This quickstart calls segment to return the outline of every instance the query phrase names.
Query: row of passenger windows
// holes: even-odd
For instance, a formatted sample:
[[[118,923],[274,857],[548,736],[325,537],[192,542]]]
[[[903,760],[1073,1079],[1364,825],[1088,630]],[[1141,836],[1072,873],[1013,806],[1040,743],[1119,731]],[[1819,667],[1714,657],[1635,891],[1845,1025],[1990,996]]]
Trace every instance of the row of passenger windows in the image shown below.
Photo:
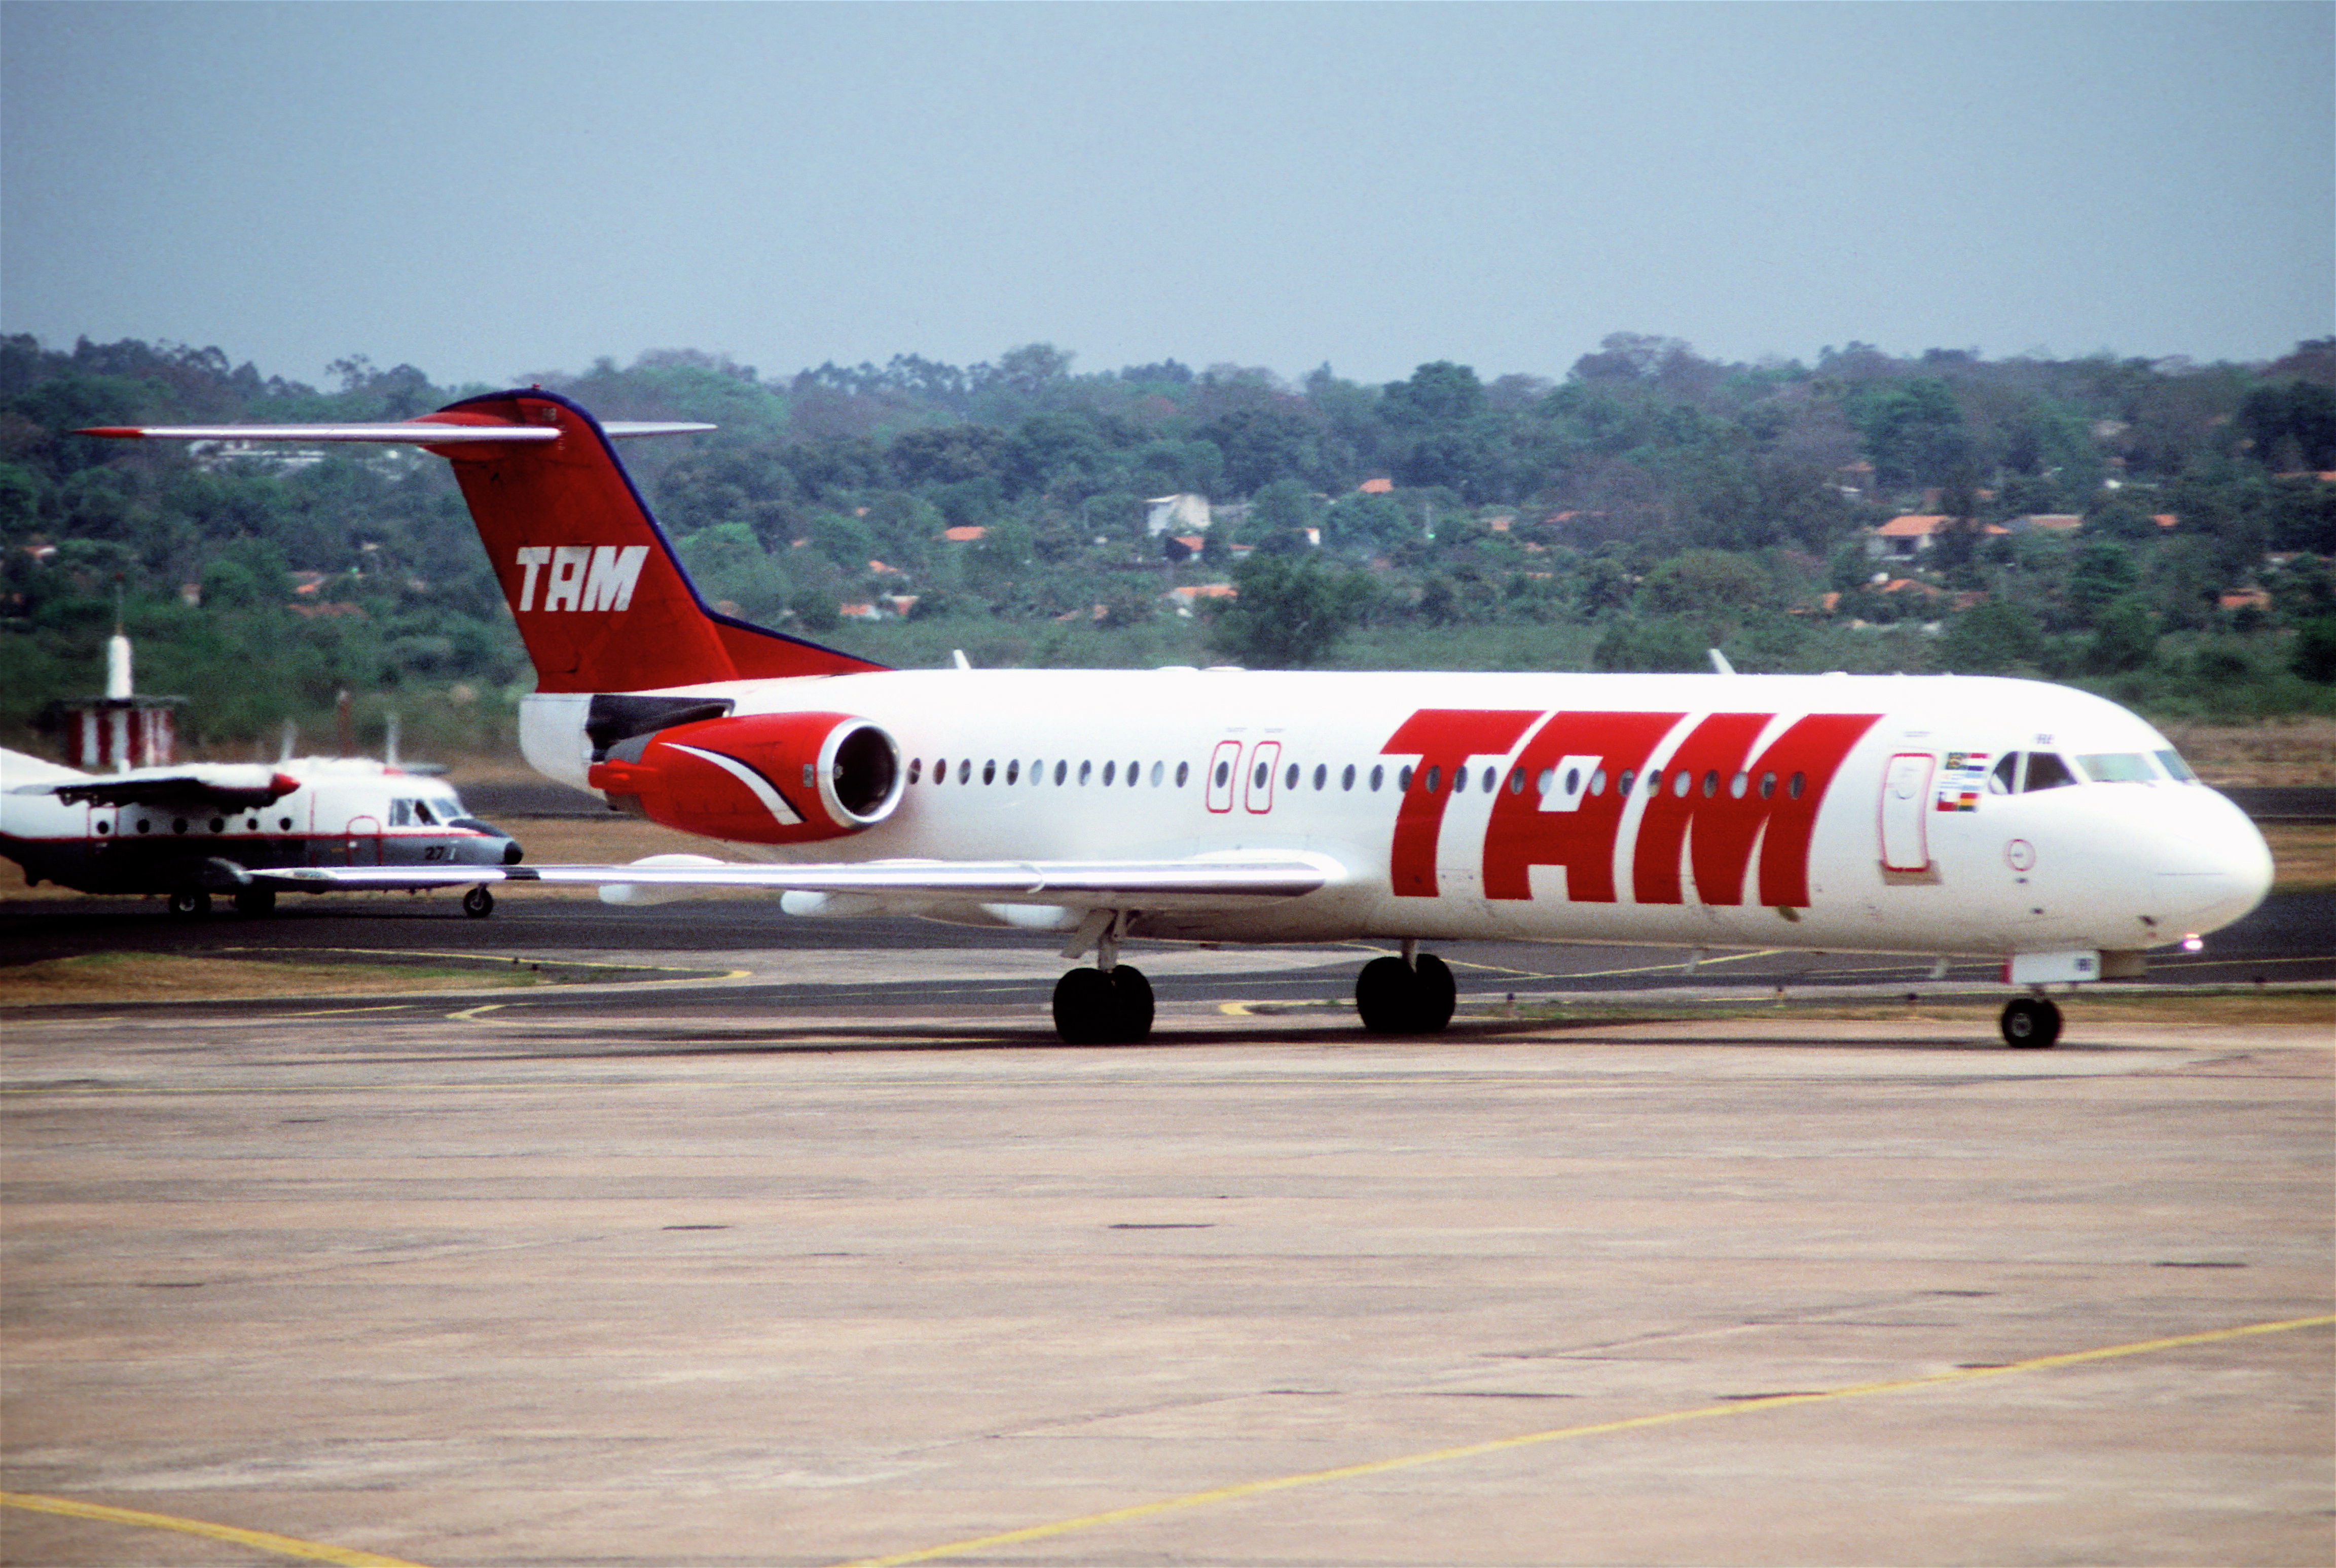
[[[977,765],[969,759],[957,759],[953,776],[950,759],[939,758],[932,765],[930,784],[970,784],[977,778]],[[1096,781],[1096,766],[1090,759],[1075,764],[1058,759],[1052,764],[1052,784],[1061,785],[1073,781],[1083,786]],[[1125,764],[1123,781],[1121,765],[1114,759],[1101,764],[1100,783],[1106,787],[1121,782],[1132,787],[1144,783],[1144,765],[1137,760]],[[978,783],[993,784],[999,779],[1000,765],[993,758],[978,764]],[[1008,759],[1003,765],[1003,780],[1008,786],[1022,782],[1025,765],[1017,759]],[[1033,785],[1047,783],[1047,764],[1041,759],[1027,764],[1027,779]],[[1166,776],[1163,762],[1152,762],[1148,778],[1152,787],[1161,787]],[[922,758],[911,759],[907,774],[909,784],[918,784],[924,777]],[[1190,782],[1190,764],[1179,762],[1173,773],[1174,786],[1181,787]]]
[[[1684,797],[1699,786],[1693,769],[1623,771],[1612,778],[1600,766],[1584,777],[1581,768],[1567,768],[1562,782],[1564,797],[1603,796],[1611,786],[1617,795],[1660,794],[1668,784],[1674,796]],[[1093,761],[1068,762],[1036,760],[1027,765],[1027,777],[1033,784],[1114,784],[1162,786],[1167,776],[1165,763],[1130,761],[1123,768],[1116,759],[1102,763],[1099,774]],[[1801,799],[1806,788],[1806,774],[1796,772],[1783,780],[1775,771],[1765,771],[1757,777],[1743,770],[1725,778],[1718,770],[1706,770],[1700,777],[1700,794],[1711,799],[1725,787],[1731,797],[1739,799],[1755,791],[1762,800],[1774,799],[1781,787],[1789,799]],[[932,784],[997,784],[1001,774],[998,760],[935,759],[929,777]],[[1394,770],[1394,785],[1399,794],[1418,786],[1429,794],[1442,793],[1448,776],[1439,765],[1420,771],[1407,765]],[[1351,793],[1361,781],[1371,793],[1384,790],[1390,772],[1384,765],[1373,765],[1365,775],[1351,763],[1337,775],[1339,790]],[[1548,796],[1561,782],[1555,768],[1543,768],[1533,783],[1538,797]],[[1299,790],[1309,777],[1300,764],[1287,764],[1281,782],[1285,790]],[[1502,787],[1500,769],[1486,765],[1474,788],[1487,794]],[[1249,783],[1253,791],[1268,787],[1273,765],[1260,761],[1253,765]],[[1510,794],[1522,794],[1527,787],[1528,774],[1522,767],[1510,769],[1505,784]],[[1221,790],[1231,784],[1233,763],[1226,758],[1216,763],[1212,784]],[[1453,769],[1447,780],[1455,795],[1472,788],[1470,769]],[[1003,764],[1003,783],[1014,786],[1026,776],[1019,758]],[[1332,777],[1328,765],[1315,765],[1310,774],[1312,789],[1327,791]],[[914,786],[928,778],[920,756],[909,763],[908,783]],[[1174,788],[1189,784],[1191,765],[1179,762],[1173,774]]]

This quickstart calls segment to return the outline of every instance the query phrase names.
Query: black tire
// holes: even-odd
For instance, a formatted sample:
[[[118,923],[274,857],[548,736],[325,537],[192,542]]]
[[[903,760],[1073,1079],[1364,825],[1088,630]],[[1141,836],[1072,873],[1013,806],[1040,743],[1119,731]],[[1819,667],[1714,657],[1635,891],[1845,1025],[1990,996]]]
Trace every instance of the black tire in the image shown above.
[[[492,915],[495,906],[495,901],[491,891],[485,886],[476,886],[465,892],[461,901],[461,906],[465,916],[473,919],[482,919]]]
[[[1110,1044],[1117,1000],[1110,978],[1098,969],[1084,967],[1066,971],[1058,980],[1053,995],[1052,1011],[1058,1037],[1066,1045]]]
[[[1364,1027],[1374,1034],[1401,1034],[1412,1032],[1418,983],[1414,971],[1398,958],[1389,956],[1373,959],[1361,969],[1356,986],[1356,1002]]]
[[[168,910],[171,916],[181,919],[195,919],[208,916],[211,908],[211,897],[208,891],[199,889],[189,888],[177,890],[169,894]]]
[[[272,915],[276,908],[277,893],[273,888],[248,888],[238,891],[232,897],[233,906],[238,914],[247,917],[258,918]]]
[[[1154,1017],[1154,999],[1147,977],[1130,966],[1117,965],[1108,974],[1113,1001],[1113,1041],[1121,1044],[1140,1044],[1149,1037]]]
[[[2056,1004],[2047,998],[2019,998],[2006,1004],[1999,1023],[2005,1043],[2015,1048],[2049,1048],[2055,1045],[2062,1029],[2062,1017]]]
[[[1416,986],[1412,1032],[1433,1034],[1445,1029],[1456,1007],[1456,983],[1446,963],[1432,954],[1417,955],[1415,969]]]

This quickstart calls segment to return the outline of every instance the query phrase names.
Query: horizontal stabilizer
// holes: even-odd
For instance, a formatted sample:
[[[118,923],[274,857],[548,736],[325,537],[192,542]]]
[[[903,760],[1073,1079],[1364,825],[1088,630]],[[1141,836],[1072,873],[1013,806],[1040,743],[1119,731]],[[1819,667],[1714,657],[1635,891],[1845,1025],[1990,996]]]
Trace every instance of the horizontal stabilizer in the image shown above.
[[[464,424],[406,422],[342,424],[87,427],[74,433],[104,438],[246,442],[408,443],[437,446],[477,443],[550,443],[561,438],[558,428],[505,424]],[[608,422],[599,427],[610,438],[706,433],[719,428],[710,424],[682,422]]]

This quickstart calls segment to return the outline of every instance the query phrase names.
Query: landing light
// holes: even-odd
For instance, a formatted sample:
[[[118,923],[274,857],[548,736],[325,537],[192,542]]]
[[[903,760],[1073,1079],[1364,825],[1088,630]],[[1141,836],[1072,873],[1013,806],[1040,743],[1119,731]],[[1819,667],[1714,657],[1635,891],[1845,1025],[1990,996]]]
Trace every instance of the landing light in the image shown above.
[[[2185,933],[2180,944],[2182,950],[2188,952],[2195,952],[2203,950],[2203,938],[2198,933]]]

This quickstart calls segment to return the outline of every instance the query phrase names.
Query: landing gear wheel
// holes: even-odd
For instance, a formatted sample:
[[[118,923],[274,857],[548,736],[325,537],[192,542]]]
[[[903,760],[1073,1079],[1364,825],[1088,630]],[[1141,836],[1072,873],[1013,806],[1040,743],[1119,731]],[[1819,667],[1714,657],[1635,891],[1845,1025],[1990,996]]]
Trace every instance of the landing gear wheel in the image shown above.
[[[1447,965],[1435,955],[1421,954],[1416,957],[1415,969],[1416,982],[1414,1032],[1433,1034],[1443,1031],[1448,1024],[1456,1008],[1456,983]]]
[[[1432,955],[1419,955],[1415,966],[1406,966],[1399,957],[1381,957],[1366,965],[1358,976],[1356,993],[1358,1008],[1366,1029],[1377,1034],[1433,1034],[1447,1026],[1456,1004],[1456,987],[1447,965]]]
[[[465,892],[461,901],[461,906],[464,914],[471,919],[482,919],[491,915],[495,906],[493,896],[485,886],[476,886]]]
[[[168,901],[168,910],[171,917],[184,919],[200,918],[209,915],[211,906],[211,898],[209,892],[200,889],[182,889],[170,892]]]
[[[238,914],[247,917],[265,917],[272,914],[276,909],[277,894],[272,888],[246,888],[237,891],[232,898],[233,906]]]
[[[2056,1004],[2047,998],[2020,998],[2007,1003],[2000,1017],[2000,1027],[2007,1045],[2016,1048],[2049,1048],[2056,1043],[2062,1027],[2062,1017]]]
[[[1134,969],[1122,963],[1107,973],[1113,991],[1115,1030],[1114,1043],[1141,1044],[1149,1037],[1154,1018],[1154,998],[1147,978]]]
[[[1067,1045],[1136,1044],[1148,1037],[1153,1019],[1153,997],[1146,977],[1128,965],[1117,965],[1109,972],[1085,967],[1067,971],[1058,981],[1053,998],[1053,1013],[1058,1036]]]

